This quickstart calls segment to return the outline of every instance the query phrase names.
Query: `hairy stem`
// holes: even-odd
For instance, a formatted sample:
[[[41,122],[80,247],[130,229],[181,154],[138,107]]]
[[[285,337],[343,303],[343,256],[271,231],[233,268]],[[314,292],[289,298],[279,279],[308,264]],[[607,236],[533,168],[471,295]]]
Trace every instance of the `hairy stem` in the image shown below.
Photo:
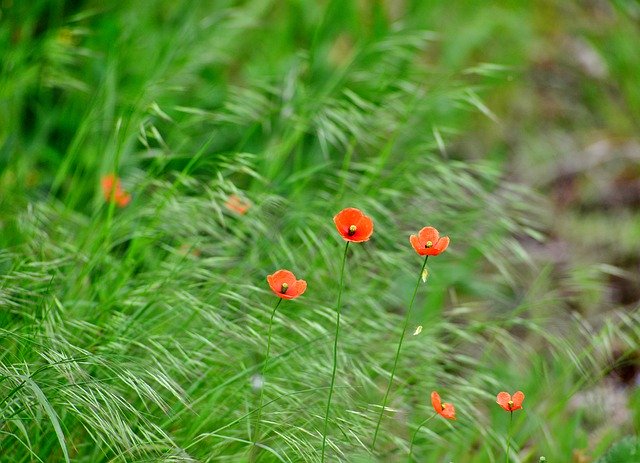
[[[513,413],[511,410],[510,414],[510,418],[508,430],[507,441],[506,462],[507,463],[509,462],[509,456],[511,440],[511,430],[513,417]]]
[[[272,327],[275,314],[279,306],[283,299],[279,298],[271,314],[268,327],[267,347],[263,366],[261,374],[261,380],[262,380],[256,423],[256,428],[254,434],[254,447],[260,438],[259,434],[261,423],[261,418],[263,406],[264,392],[266,388],[266,372],[269,360],[272,335]]]
[[[381,410],[378,419],[372,442],[372,450],[374,450],[383,415],[384,413],[388,398],[389,393],[392,385],[400,354],[412,310],[423,273],[429,256],[426,256],[420,272],[418,278],[405,318],[404,324],[400,339],[397,348],[393,366],[387,388],[384,396]]]
[[[331,403],[335,382],[337,367],[337,358],[338,342],[340,322],[341,304],[341,300],[344,283],[344,272],[349,242],[347,242],[345,247],[341,267],[340,282],[338,294],[336,313],[336,325],[333,352],[333,360],[332,375],[327,403],[325,413],[323,429],[323,436],[321,454],[321,462],[324,462],[325,458],[326,441],[327,435],[328,420],[330,412]]]
[[[421,422],[416,430],[413,435],[410,443],[409,454],[409,462],[413,461],[412,457],[413,447],[415,440],[420,429],[429,421],[434,418],[437,414],[437,412],[433,412],[435,413],[433,414],[422,422]]]

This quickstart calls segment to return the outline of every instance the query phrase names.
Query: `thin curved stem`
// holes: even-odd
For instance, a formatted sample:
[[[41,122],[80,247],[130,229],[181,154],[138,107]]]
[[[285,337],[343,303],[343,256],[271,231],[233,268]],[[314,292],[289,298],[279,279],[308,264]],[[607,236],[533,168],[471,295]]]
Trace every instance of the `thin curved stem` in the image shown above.
[[[400,354],[412,310],[423,273],[429,256],[426,256],[420,272],[418,278],[405,318],[403,329],[397,348],[393,366],[387,388],[384,396],[381,410],[378,419],[372,442],[372,451],[374,450],[379,430],[391,387],[392,385]]]
[[[510,419],[509,423],[507,441],[506,462],[507,463],[509,462],[509,456],[511,440],[511,431],[513,416],[513,411],[511,411],[510,414]]]
[[[256,424],[256,427],[254,435],[254,446],[260,438],[259,434],[261,423],[261,418],[263,406],[264,392],[266,388],[266,382],[265,377],[270,354],[272,334],[272,327],[275,314],[279,306],[283,299],[279,298],[277,303],[274,307],[270,317],[268,328],[267,346],[264,363],[261,374],[261,380],[262,380]]]
[[[416,430],[413,435],[410,443],[409,454],[409,460],[411,463],[412,459],[412,456],[413,446],[418,433],[421,428],[429,421],[434,418],[437,414],[437,412],[433,412],[435,413],[433,414],[422,422],[421,422]]]
[[[337,355],[341,308],[341,300],[344,283],[344,272],[349,242],[347,241],[344,252],[341,266],[340,283],[339,287],[336,312],[336,325],[333,352],[333,360],[332,375],[327,403],[325,413],[323,428],[323,436],[321,454],[321,462],[324,462],[325,458],[326,441],[327,435],[328,421],[335,382],[337,367]]]

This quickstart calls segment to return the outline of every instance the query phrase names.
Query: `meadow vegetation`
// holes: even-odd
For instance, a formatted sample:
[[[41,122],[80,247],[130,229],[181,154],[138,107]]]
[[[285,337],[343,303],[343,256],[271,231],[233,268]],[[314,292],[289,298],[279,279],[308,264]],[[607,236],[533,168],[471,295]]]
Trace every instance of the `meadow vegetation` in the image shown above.
[[[637,462],[640,399],[638,370],[640,363],[640,160],[639,9],[634,2],[535,0],[492,2],[309,0],[126,1],[1,0],[0,11],[0,460],[10,462],[319,462],[333,354],[336,304],[344,243],[331,219],[345,207],[358,207],[376,224],[370,241],[348,247],[335,385],[327,429],[326,462],[406,462],[412,437],[414,461],[469,463],[505,461],[509,415],[495,403],[499,391],[525,391],[523,410],[513,413],[509,459],[513,462]],[[428,278],[419,287],[374,450],[372,442],[409,302],[423,263],[408,238],[430,224],[452,239],[447,251],[427,262]],[[277,301],[265,278],[279,269],[289,269],[309,285],[303,295],[279,305],[271,325],[270,360],[264,369],[270,316]],[[457,420],[431,419],[433,390],[456,406]],[[110,174],[112,192],[105,197],[104,178]],[[259,415],[261,440],[253,445]]]

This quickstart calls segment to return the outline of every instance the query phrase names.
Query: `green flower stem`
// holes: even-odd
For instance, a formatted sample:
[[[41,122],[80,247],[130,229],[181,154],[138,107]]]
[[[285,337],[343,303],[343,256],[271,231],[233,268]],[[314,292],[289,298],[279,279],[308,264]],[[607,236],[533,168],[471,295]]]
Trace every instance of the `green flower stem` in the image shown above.
[[[372,451],[374,450],[380,426],[387,402],[389,393],[392,385],[399,358],[400,353],[410,318],[410,315],[413,307],[424,269],[426,268],[427,261],[429,256],[426,256],[420,272],[418,278],[406,315],[402,332],[398,345],[391,374],[383,400],[382,407],[378,419],[372,442]]]
[[[415,440],[420,429],[429,421],[434,418],[437,414],[437,412],[433,412],[435,413],[433,414],[422,422],[421,422],[416,430],[413,435],[410,443],[409,454],[409,462],[413,461],[412,459],[412,455],[413,447]]]
[[[506,462],[507,463],[509,462],[509,456],[511,440],[511,431],[513,416],[513,411],[511,411],[510,414],[510,418],[508,430],[507,441]]]
[[[344,252],[341,267],[340,282],[337,303],[336,314],[336,325],[334,341],[332,375],[327,403],[325,413],[323,429],[323,436],[321,454],[321,462],[324,462],[325,458],[326,440],[327,436],[328,420],[330,412],[331,403],[335,382],[337,367],[337,355],[341,308],[341,300],[344,283],[344,272],[349,242],[347,241]]]
[[[270,317],[268,328],[267,346],[265,358],[261,374],[261,378],[262,382],[261,387],[256,425],[254,436],[254,445],[258,442],[261,423],[261,418],[263,406],[264,392],[266,388],[266,382],[265,377],[269,359],[271,345],[273,320],[276,312],[283,299],[278,297],[278,301],[273,310]]]

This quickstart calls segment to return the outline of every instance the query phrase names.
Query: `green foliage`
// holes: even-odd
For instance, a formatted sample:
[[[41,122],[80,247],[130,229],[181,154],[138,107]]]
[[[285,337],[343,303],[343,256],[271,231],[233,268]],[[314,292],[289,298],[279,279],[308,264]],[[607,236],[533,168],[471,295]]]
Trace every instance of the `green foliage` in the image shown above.
[[[627,437],[613,444],[603,456],[598,459],[596,463],[630,463],[636,461],[640,458],[640,445],[637,438]]]
[[[155,0],[143,12],[139,3],[39,1],[0,4],[0,342],[0,444],[4,460],[18,462],[247,461],[252,444],[268,318],[276,298],[266,289],[265,276],[279,268],[291,269],[310,285],[303,298],[282,304],[275,315],[260,446],[253,454],[258,461],[318,462],[329,374],[338,268],[343,247],[330,218],[344,206],[357,206],[373,218],[376,228],[371,242],[350,248],[336,386],[328,442],[330,461],[404,461],[412,432],[432,412],[428,394],[435,389],[458,407],[456,424],[436,420],[420,430],[413,453],[423,462],[500,461],[504,451],[505,414],[493,404],[497,391],[523,389],[527,394],[526,410],[514,418],[512,456],[525,462],[528,452],[561,462],[590,439],[578,410],[570,410],[571,394],[589,388],[601,375],[613,341],[621,338],[630,350],[639,345],[638,314],[612,316],[598,323],[561,314],[565,306],[603,294],[603,277],[614,272],[611,267],[577,268],[569,277],[570,295],[559,289],[553,272],[538,261],[526,244],[544,241],[545,204],[541,196],[510,178],[500,156],[475,156],[464,149],[464,134],[480,115],[501,123],[482,97],[510,76],[531,29],[520,30],[528,1],[513,9],[486,7],[455,42],[432,32],[442,20],[432,17],[444,8],[452,19],[463,21],[477,10],[475,2],[460,3],[457,13],[444,3],[408,1],[400,15],[389,2],[219,1],[214,4]],[[429,261],[429,280],[420,289],[411,326],[424,325],[422,334],[406,338],[375,457],[368,452],[409,296],[421,262],[408,245],[408,235],[431,223],[453,239],[449,251]],[[518,37],[503,63],[478,65],[471,57],[500,30]],[[124,209],[105,203],[99,178],[116,171],[134,200]],[[234,194],[252,204],[246,215],[233,214],[225,203]],[[625,73],[625,87],[632,102],[636,91]],[[629,53],[615,58],[624,69]],[[442,46],[442,61],[433,59]]]

